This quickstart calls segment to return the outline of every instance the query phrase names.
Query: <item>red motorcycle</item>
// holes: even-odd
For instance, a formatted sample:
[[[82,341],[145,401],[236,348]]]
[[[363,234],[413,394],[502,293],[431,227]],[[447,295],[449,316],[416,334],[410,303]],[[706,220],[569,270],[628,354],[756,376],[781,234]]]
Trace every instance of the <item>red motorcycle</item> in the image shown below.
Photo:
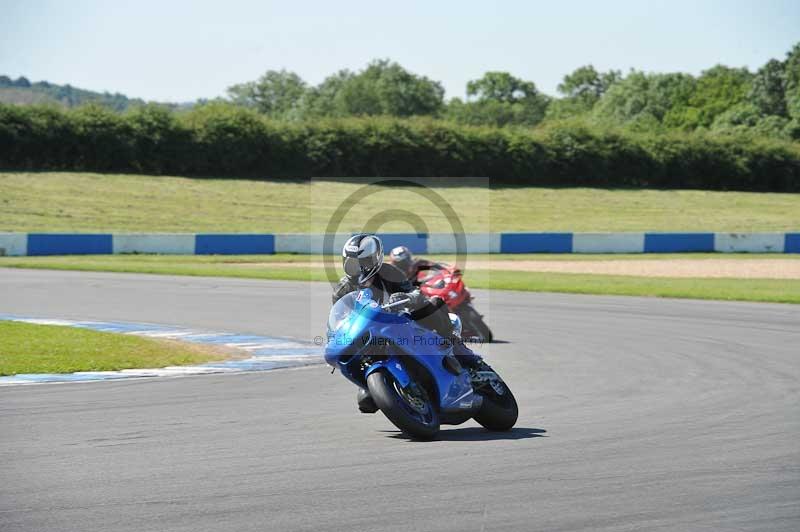
[[[493,334],[483,320],[483,316],[476,311],[471,303],[472,297],[465,285],[460,270],[444,265],[438,268],[419,271],[416,280],[421,292],[429,297],[440,297],[448,307],[449,311],[459,316],[462,323],[462,338],[476,338],[483,342],[492,342]]]

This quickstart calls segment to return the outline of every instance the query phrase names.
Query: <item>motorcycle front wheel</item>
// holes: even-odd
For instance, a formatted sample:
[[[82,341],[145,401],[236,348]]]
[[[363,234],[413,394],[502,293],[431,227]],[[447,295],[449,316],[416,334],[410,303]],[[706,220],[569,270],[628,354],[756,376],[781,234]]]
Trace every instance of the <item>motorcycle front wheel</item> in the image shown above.
[[[518,417],[518,406],[514,396],[509,387],[502,381],[497,381],[490,385],[484,386],[478,392],[483,398],[483,402],[479,411],[473,418],[486,429],[494,431],[509,431],[515,424]],[[491,369],[487,364],[486,368]]]
[[[391,422],[407,435],[413,438],[425,440],[433,439],[439,431],[440,423],[438,413],[436,409],[423,388],[413,384],[405,389],[401,387],[391,374],[384,370],[378,370],[368,376],[367,383],[370,394],[378,407]]]

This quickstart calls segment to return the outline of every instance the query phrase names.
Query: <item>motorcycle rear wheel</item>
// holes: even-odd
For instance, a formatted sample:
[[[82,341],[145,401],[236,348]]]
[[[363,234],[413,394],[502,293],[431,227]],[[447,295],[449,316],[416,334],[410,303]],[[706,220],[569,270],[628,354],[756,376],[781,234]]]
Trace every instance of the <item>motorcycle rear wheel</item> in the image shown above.
[[[464,332],[464,336],[472,336],[476,337],[483,342],[491,343],[493,339],[493,334],[489,327],[483,320],[482,316],[469,304],[465,304],[458,309],[458,313],[462,320]]]
[[[386,417],[405,434],[415,439],[428,440],[433,438],[439,433],[440,423],[438,412],[421,387],[417,390],[421,397],[412,397],[407,394],[388,371],[378,370],[368,376],[367,383],[370,394],[376,404]]]

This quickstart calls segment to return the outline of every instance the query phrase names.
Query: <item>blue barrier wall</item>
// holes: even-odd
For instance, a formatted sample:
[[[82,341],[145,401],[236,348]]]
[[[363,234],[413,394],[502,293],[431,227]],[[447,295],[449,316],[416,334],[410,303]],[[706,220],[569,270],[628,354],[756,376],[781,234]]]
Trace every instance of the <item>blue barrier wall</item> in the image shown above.
[[[275,242],[274,235],[270,234],[197,234],[195,244],[195,254],[201,255],[208,254],[271,254],[275,253]]]
[[[377,233],[383,243],[385,253],[388,254],[392,248],[402,245],[408,247],[412,253],[419,254],[429,253],[427,244],[428,238],[428,234],[404,233]]]
[[[501,233],[500,250],[501,253],[571,253],[573,236],[572,233]]]
[[[667,253],[690,252],[714,252],[714,233],[646,233],[644,243],[644,253]]]
[[[786,233],[541,233],[515,233],[469,234],[465,237],[470,252],[491,253],[674,253],[705,252],[795,253],[800,253],[800,232]],[[0,254],[13,255],[63,255],[133,253],[212,254],[226,254],[322,253],[323,234],[118,234],[0,233]],[[398,245],[408,246],[414,254],[443,253],[456,253],[455,240],[451,234],[380,233],[386,253]],[[337,245],[333,252],[337,254],[349,234],[337,234],[334,239]]]
[[[787,233],[785,234],[784,253],[800,253],[800,233]]]
[[[101,254],[113,254],[113,239],[111,234],[48,234],[34,233],[28,234],[27,249],[27,254],[31,256],[58,255]]]

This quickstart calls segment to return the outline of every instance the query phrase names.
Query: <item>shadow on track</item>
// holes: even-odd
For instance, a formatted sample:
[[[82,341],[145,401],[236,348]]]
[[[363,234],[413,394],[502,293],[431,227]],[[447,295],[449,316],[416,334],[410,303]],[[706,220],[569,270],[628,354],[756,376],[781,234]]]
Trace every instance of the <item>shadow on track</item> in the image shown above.
[[[479,349],[484,345],[493,344],[508,344],[513,343],[509,340],[497,339],[493,339],[490,341],[464,340],[465,344],[472,349],[472,348]]]
[[[516,440],[542,437],[546,437],[546,429],[518,427],[506,432],[494,432],[478,427],[466,427],[468,428],[442,429],[433,441],[483,441],[506,440]],[[387,437],[409,441],[417,441],[410,438],[398,431],[381,431],[390,433]]]

